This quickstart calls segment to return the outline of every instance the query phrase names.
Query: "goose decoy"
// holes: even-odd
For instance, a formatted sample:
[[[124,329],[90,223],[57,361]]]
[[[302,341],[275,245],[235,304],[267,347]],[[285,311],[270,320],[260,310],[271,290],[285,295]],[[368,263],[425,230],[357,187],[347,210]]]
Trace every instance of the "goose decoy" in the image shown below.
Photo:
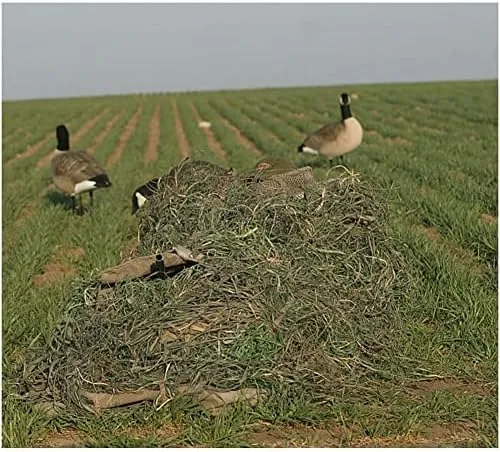
[[[348,93],[342,93],[340,99],[341,121],[335,123],[331,123],[324,126],[308,136],[298,148],[298,152],[300,152],[317,155],[319,154],[328,158],[331,164],[333,158],[338,158],[342,163],[344,154],[351,152],[361,144],[363,137],[363,129],[360,123],[351,113],[350,100]]]
[[[69,130],[63,125],[59,125],[56,129],[57,146],[53,153],[51,161],[51,166],[53,181],[56,187],[71,197],[72,201],[72,209],[75,214],[77,212],[76,199],[76,195],[80,195],[80,213],[83,213],[83,206],[81,196],[84,192],[89,192],[90,204],[93,205],[93,191],[97,189],[111,187],[112,183],[102,166],[90,155],[84,151],[74,151],[70,150]]]
[[[179,186],[188,186],[194,183],[202,183],[211,180],[216,185],[220,183],[222,189],[227,188],[224,181],[228,182],[235,173],[232,168],[228,169],[224,168],[213,163],[201,160],[195,160],[187,157],[165,175],[158,177],[147,182],[134,190],[132,197],[132,214],[135,214],[144,204],[148,199],[161,189],[163,191],[166,187]]]
[[[159,177],[147,182],[136,189],[133,194],[132,199],[132,214],[134,214],[142,207],[149,197],[151,197],[158,189],[158,185],[161,178]]]
[[[284,172],[296,169],[296,166],[292,162],[287,159],[279,157],[264,157],[256,164],[255,169],[260,171],[279,172]]]

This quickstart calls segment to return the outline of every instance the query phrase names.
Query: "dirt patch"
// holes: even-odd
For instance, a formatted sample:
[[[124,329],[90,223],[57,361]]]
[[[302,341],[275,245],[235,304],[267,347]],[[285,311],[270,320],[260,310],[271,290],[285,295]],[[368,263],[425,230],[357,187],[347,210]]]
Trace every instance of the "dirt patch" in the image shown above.
[[[298,119],[303,119],[305,116],[305,114],[303,113],[294,113],[293,116]]]
[[[408,140],[402,137],[386,137],[382,135],[382,134],[375,130],[365,130],[364,133],[367,136],[372,136],[377,138],[378,139],[383,140],[391,144],[409,144]]]
[[[402,137],[388,137],[384,139],[392,144],[403,145],[409,144],[409,140],[406,139]]]
[[[433,227],[428,227],[421,225],[420,224],[417,228],[418,232],[422,233],[430,239],[436,241],[440,239],[440,234],[437,228]]]
[[[123,113],[123,111],[121,111],[111,119],[107,123],[104,128],[95,139],[91,146],[86,150],[89,154],[93,155],[99,146],[104,140],[110,131],[118,121]]]
[[[415,127],[421,130],[421,131],[428,132],[432,134],[437,134],[441,135],[445,133],[443,130],[431,127],[425,126],[420,126],[417,124],[415,124]]]
[[[353,447],[357,448],[366,447],[410,447],[414,446],[431,447],[455,446],[459,444],[466,444],[478,439],[474,422],[465,421],[442,425],[439,425],[429,429],[422,434],[413,434],[399,435],[375,438],[369,437],[360,437],[360,431],[352,430],[340,426],[324,428],[316,428],[301,426],[276,426],[261,428],[247,436],[247,440],[252,446],[259,447]]]
[[[148,427],[131,427],[120,431],[118,435],[126,435],[133,438],[137,439],[141,439],[151,437],[158,439],[173,439],[182,433],[182,429],[180,427],[172,425],[164,425],[158,428]]]
[[[65,430],[51,432],[36,442],[35,447],[54,448],[82,448],[86,445],[91,446],[97,438],[92,438],[85,432],[74,429],[63,429]],[[171,425],[164,425],[158,428],[148,427],[132,427],[121,429],[115,433],[116,437],[125,436],[135,439],[155,438],[160,440],[165,439],[173,439],[177,436],[182,433],[182,428]]]
[[[4,135],[2,138],[3,145],[5,146],[5,144],[9,143],[15,139],[19,139],[21,135],[25,137],[28,133],[25,129],[21,128],[17,128],[12,132],[7,135]]]
[[[497,218],[488,214],[482,214],[481,216],[481,220],[486,224],[496,224],[497,222]]]
[[[52,432],[37,442],[36,447],[51,448],[81,447],[83,447],[84,442],[83,438],[83,434],[75,430],[65,429],[66,430]]]
[[[446,391],[456,393],[467,393],[481,395],[489,395],[494,392],[494,388],[492,385],[481,383],[474,383],[464,382],[457,379],[439,379],[435,380],[430,380],[418,382],[411,385],[406,388],[406,392],[412,395],[427,395],[427,394],[439,391]]]
[[[216,155],[219,160],[226,163],[226,155],[221,145],[215,137],[214,133],[209,129],[203,127],[203,131],[207,139],[210,148]],[[197,122],[200,123],[202,120],[197,110],[193,104],[191,104],[191,108]]]
[[[345,428],[334,424],[321,428],[316,428],[300,425],[286,426],[273,426],[269,424],[264,424],[246,438],[250,445],[261,447],[278,447],[282,448],[301,447],[338,447],[347,439],[351,437],[352,432]]]
[[[5,254],[9,250],[13,248],[17,242],[20,235],[16,233],[19,232],[27,220],[37,212],[38,206],[37,201],[29,201],[22,209],[17,217],[15,221],[14,232],[13,234],[4,234],[3,241],[3,246],[2,253]]]
[[[364,133],[364,135],[368,136],[372,136],[378,138],[378,139],[382,139],[384,138],[378,131],[374,130],[365,130]]]
[[[238,142],[246,149],[253,154],[258,157],[262,157],[262,154],[255,146],[246,136],[241,130],[232,124],[225,118],[219,115],[219,118],[224,125],[226,127],[232,130],[236,136]]]
[[[75,275],[76,271],[72,264],[74,264],[84,256],[85,252],[82,248],[70,248],[59,246],[58,245],[50,262],[44,266],[42,273],[34,276],[33,279],[33,284],[38,287],[46,287],[63,281]]]
[[[131,258],[135,257],[135,253],[139,245],[139,241],[136,239],[134,239],[128,243],[120,253],[120,259],[123,260],[131,259]]]
[[[160,138],[160,105],[158,104],[155,109],[152,119],[150,123],[150,129],[147,148],[146,152],[144,156],[144,165],[148,165],[148,164],[157,160],[158,155],[157,155]]]
[[[34,201],[29,201],[24,207],[20,213],[16,221],[16,228],[19,229],[26,220],[34,214],[38,207],[36,202]]]
[[[42,148],[48,146],[49,140],[54,137],[54,133],[50,133],[44,138],[40,141],[32,145],[28,145],[26,150],[19,154],[17,154],[7,162],[7,165],[11,165],[14,161],[25,158],[30,157],[34,155]]]
[[[40,287],[46,287],[63,281],[75,275],[76,272],[75,269],[64,264],[56,263],[49,263],[43,268],[42,274],[36,275],[33,278],[33,282],[35,286]]]
[[[456,447],[460,445],[465,445],[480,438],[475,429],[475,424],[469,421],[465,421],[433,427],[424,434],[418,435],[413,435],[409,434],[389,437],[371,438],[367,437],[362,439],[356,440],[349,444],[350,447],[409,447]]]
[[[439,243],[443,250],[453,262],[475,275],[480,275],[488,272],[488,268],[478,260],[470,250],[462,248],[460,245],[449,239],[443,238],[436,227],[427,227],[423,225],[416,226],[416,230],[427,237],[431,240]]]
[[[109,108],[106,108],[100,113],[92,119],[86,122],[70,139],[71,146],[74,147],[82,137],[86,135],[95,125],[109,110]],[[39,160],[36,166],[39,169],[43,168],[47,168],[50,164],[52,156],[52,150],[51,152]],[[55,138],[55,132],[52,132],[48,137]]]
[[[172,100],[171,103],[171,107],[174,114],[175,122],[176,133],[178,144],[180,148],[182,158],[189,157],[191,153],[189,145],[183,127],[178,110],[177,103]]]
[[[117,144],[112,153],[108,159],[107,164],[108,167],[113,165],[120,161],[122,154],[136,127],[140,117],[142,113],[142,105],[140,105],[134,114],[129,120],[119,138],[118,144]]]

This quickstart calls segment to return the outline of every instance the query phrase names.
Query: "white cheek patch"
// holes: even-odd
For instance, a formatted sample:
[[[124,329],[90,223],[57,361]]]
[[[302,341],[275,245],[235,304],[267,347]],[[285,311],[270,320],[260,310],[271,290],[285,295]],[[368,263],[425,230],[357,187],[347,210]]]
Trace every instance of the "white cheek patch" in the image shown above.
[[[76,184],[74,188],[74,194],[79,194],[85,192],[90,191],[95,189],[96,183],[95,181],[88,181],[88,180]]]
[[[142,195],[141,193],[137,192],[135,195],[138,203],[138,207],[141,208],[144,204],[146,202],[147,198]]]
[[[314,155],[318,155],[319,153],[318,151],[313,149],[306,146],[302,148],[302,151],[305,153]]]

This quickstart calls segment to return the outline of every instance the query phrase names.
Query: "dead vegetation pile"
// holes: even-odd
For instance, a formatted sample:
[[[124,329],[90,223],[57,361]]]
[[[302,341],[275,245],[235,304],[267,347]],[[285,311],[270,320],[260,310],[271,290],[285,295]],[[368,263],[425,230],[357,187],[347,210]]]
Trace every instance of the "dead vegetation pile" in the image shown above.
[[[74,292],[66,313],[47,345],[36,352],[37,357],[25,371],[24,384],[30,400],[56,402],[67,407],[94,408],[124,404],[124,400],[109,402],[109,394],[128,394],[127,402],[149,399],[161,405],[178,394],[215,388],[219,391],[252,390],[251,398],[287,384],[299,387],[313,400],[322,401],[365,391],[364,382],[374,378],[387,378],[401,329],[398,312],[399,299],[410,284],[397,243],[387,235],[387,208],[376,189],[346,170],[327,182],[306,187],[304,194],[258,195],[243,182],[229,183],[221,192],[219,180],[210,180],[210,172],[203,178],[169,178],[169,190],[163,189],[147,202],[140,213],[138,256],[145,256],[182,246],[203,257],[199,263],[183,270],[172,277],[129,280],[103,290],[95,279],[83,283]]]

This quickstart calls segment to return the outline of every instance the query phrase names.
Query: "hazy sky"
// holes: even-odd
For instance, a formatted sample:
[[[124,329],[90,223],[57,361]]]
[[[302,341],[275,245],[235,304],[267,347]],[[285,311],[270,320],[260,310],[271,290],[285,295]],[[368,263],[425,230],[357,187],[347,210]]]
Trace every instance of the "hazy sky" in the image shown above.
[[[3,4],[3,98],[10,99],[76,96],[82,95],[278,86],[431,80],[497,78],[497,4],[176,4]]]

